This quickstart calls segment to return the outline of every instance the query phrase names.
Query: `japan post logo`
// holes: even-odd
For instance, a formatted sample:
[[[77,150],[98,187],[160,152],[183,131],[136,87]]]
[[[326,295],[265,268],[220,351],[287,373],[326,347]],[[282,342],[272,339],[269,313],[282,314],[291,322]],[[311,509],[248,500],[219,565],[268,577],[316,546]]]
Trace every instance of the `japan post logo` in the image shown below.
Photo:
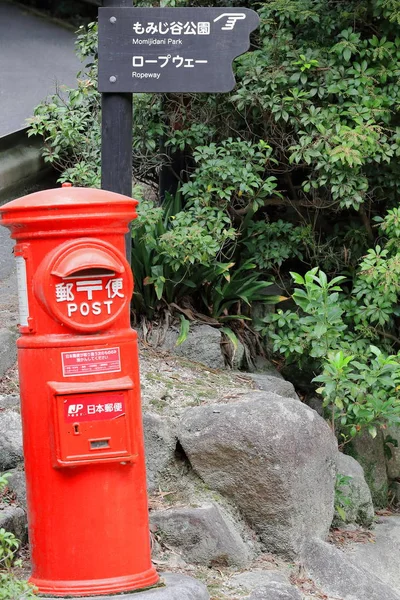
[[[83,408],[83,404],[71,404],[68,408],[68,416],[76,416],[81,412]]]

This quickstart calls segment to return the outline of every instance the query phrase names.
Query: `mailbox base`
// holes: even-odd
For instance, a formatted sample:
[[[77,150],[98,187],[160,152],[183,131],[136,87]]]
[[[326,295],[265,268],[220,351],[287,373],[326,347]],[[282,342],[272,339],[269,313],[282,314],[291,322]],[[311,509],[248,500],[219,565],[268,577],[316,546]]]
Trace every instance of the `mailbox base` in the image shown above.
[[[153,588],[150,590],[137,591],[131,594],[126,592],[122,595],[115,595],[109,596],[107,595],[97,596],[96,600],[129,600],[209,600],[209,595],[206,586],[202,583],[193,578],[184,575],[173,573],[163,573],[160,582],[160,587]],[[58,600],[59,598],[46,596],[46,600]]]
[[[60,581],[54,582],[31,577],[29,582],[37,588],[40,595],[50,595],[60,597],[78,597],[97,596],[107,594],[113,594],[130,591],[138,590],[150,587],[158,583],[159,579],[156,569],[152,568],[145,572],[135,576],[127,576],[94,581]],[[128,597],[124,594],[124,600]]]

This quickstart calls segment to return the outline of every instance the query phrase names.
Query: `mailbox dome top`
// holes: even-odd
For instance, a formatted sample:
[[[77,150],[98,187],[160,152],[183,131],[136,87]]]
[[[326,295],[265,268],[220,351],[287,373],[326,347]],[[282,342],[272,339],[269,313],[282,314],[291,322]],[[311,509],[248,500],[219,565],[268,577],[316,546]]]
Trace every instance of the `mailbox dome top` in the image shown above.
[[[41,208],[44,207],[53,208],[60,207],[72,204],[75,206],[83,204],[86,205],[107,205],[111,202],[119,203],[136,206],[138,201],[123,195],[101,189],[68,186],[40,191],[18,198],[4,205],[0,209],[1,214],[12,210]]]
[[[136,208],[138,201],[123,195],[104,190],[89,188],[82,188],[70,186],[36,192],[11,201],[0,208],[0,224],[10,228],[13,238],[18,239],[37,237],[57,236],[67,233],[74,236],[81,235],[83,231],[88,235],[100,235],[106,230],[113,228],[115,233],[126,233],[128,229],[128,224],[137,217]]]

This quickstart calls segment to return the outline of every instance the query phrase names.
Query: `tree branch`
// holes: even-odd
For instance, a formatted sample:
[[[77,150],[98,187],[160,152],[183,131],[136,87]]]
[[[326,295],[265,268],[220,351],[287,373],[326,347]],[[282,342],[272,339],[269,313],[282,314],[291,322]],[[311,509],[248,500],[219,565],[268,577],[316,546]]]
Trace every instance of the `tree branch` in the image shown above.
[[[400,344],[400,339],[398,338],[394,335],[389,333],[382,330],[376,330],[378,334],[379,334],[388,339],[390,339],[397,343],[399,346]]]
[[[362,222],[367,232],[368,237],[369,241],[373,242],[375,238],[374,237],[373,231],[371,225],[370,220],[365,209],[365,205],[361,205],[359,209],[359,213],[361,217]]]

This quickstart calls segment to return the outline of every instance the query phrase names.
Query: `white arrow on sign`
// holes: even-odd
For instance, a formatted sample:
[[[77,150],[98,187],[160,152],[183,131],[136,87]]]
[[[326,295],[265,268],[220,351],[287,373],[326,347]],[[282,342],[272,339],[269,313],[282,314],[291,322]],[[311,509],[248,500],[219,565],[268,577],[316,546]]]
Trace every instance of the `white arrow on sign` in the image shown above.
[[[223,30],[233,30],[235,25],[238,20],[242,20],[246,18],[246,14],[242,13],[224,13],[220,15],[213,21],[216,22],[224,17],[228,17],[227,18],[225,25],[220,29]]]

